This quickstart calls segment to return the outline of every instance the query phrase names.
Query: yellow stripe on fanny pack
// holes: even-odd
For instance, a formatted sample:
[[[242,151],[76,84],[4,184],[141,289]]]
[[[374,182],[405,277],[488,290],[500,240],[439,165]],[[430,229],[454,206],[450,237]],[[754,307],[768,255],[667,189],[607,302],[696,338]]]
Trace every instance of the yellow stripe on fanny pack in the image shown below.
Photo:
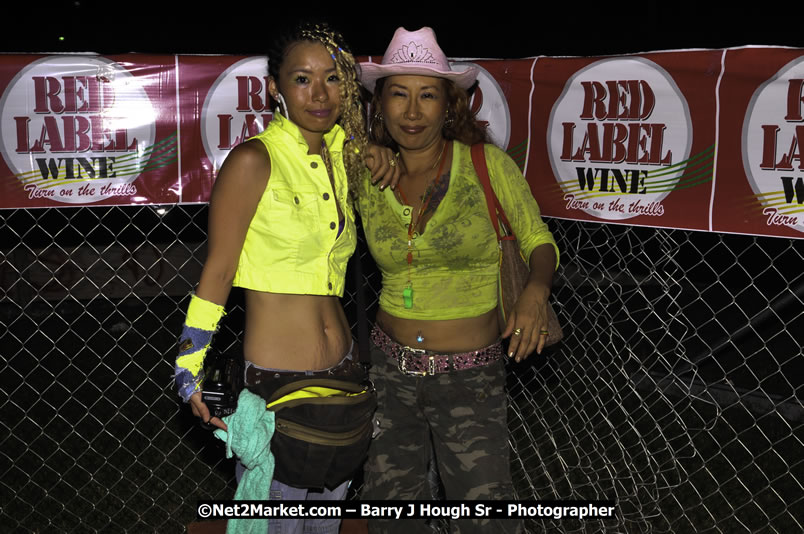
[[[309,398],[321,398],[338,396],[343,397],[351,397],[365,394],[368,392],[364,390],[356,393],[349,392],[339,389],[316,386],[310,386],[292,392],[266,405],[267,409],[278,404],[298,399]]]

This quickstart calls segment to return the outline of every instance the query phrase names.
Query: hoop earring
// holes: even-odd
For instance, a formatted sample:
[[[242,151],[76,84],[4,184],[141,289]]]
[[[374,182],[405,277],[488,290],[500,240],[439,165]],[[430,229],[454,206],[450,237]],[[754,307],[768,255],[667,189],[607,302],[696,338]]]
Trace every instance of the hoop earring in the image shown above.
[[[287,105],[283,96],[281,93],[277,93],[277,95],[276,99],[280,105],[279,110],[280,108],[280,114],[284,115],[286,119],[290,120]]]
[[[453,127],[455,123],[455,118],[453,114],[448,110],[447,110],[445,114],[445,118],[443,124],[445,128],[449,129]]]
[[[368,132],[369,137],[372,137],[373,132],[375,123],[379,124],[378,128],[384,128],[384,118],[381,111],[379,110],[374,113],[369,121]],[[378,138],[380,135],[378,132]]]

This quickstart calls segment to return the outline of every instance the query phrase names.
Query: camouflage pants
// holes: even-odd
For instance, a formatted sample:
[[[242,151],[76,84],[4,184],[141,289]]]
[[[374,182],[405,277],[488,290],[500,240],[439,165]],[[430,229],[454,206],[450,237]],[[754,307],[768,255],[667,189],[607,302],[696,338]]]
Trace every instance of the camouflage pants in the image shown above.
[[[498,361],[486,366],[422,377],[405,375],[397,369],[395,361],[373,345],[371,375],[378,391],[378,408],[375,419],[377,434],[371,444],[361,499],[370,500],[433,500],[427,475],[430,459],[434,459],[443,485],[444,497],[449,500],[513,499],[513,488],[510,475],[504,362]],[[451,520],[450,529],[454,534],[516,532],[520,525],[514,520],[467,520]],[[369,520],[369,532],[382,534],[432,532],[423,519],[402,520]]]

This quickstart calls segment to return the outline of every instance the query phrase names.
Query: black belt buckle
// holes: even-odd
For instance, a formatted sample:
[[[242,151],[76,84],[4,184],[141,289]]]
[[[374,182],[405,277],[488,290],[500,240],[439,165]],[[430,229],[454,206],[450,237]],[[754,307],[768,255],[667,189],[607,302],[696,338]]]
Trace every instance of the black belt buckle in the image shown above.
[[[403,346],[402,351],[398,357],[398,369],[404,374],[411,376],[418,376],[422,377],[435,374],[435,359],[433,355],[430,355],[427,364],[427,369],[423,371],[418,371],[407,368],[408,356],[411,355],[426,355],[426,349],[418,349],[407,346]]]

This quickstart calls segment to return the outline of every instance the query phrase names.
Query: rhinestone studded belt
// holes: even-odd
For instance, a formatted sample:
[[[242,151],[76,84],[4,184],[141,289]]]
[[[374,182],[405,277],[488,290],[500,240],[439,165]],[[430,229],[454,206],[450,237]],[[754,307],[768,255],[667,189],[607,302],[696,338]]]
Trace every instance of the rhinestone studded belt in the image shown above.
[[[439,354],[432,351],[404,346],[396,342],[377,326],[371,331],[371,341],[388,356],[396,359],[398,370],[407,375],[424,376],[484,366],[502,358],[503,354],[502,347],[499,341],[492,345],[475,351],[451,354]]]

